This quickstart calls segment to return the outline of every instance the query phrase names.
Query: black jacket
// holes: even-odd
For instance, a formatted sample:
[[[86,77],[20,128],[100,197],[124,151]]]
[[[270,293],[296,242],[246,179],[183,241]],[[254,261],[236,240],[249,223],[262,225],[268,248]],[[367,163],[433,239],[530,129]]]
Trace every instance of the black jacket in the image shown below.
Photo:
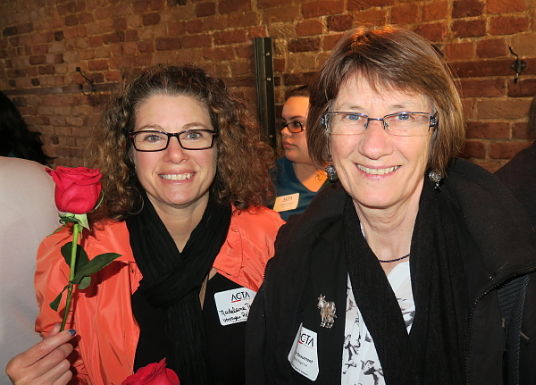
[[[468,256],[464,262],[470,306],[467,333],[468,338],[465,356],[467,384],[497,385],[504,384],[503,360],[505,340],[497,291],[500,287],[514,278],[529,274],[531,278],[527,289],[523,317],[520,368],[520,384],[536,384],[536,284],[536,278],[532,277],[536,269],[536,237],[521,206],[495,177],[479,167],[465,161],[459,160],[454,162],[440,188],[443,199],[457,209],[459,221],[458,234],[466,248],[463,255]],[[318,194],[309,207],[302,215],[290,218],[289,222],[281,228],[276,243],[276,255],[268,264],[265,281],[257,295],[249,315],[247,338],[246,384],[293,384],[292,369],[287,359],[299,324],[297,312],[306,277],[308,255],[319,240],[330,242],[329,230],[339,224],[346,193],[339,184],[335,184]],[[333,248],[337,248],[337,242],[332,241]]]

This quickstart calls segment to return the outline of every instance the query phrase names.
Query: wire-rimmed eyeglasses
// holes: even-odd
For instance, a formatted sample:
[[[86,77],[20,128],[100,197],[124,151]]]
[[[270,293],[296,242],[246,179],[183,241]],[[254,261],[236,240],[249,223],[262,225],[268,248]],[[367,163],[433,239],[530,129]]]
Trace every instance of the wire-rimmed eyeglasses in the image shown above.
[[[306,124],[296,120],[294,120],[289,122],[281,121],[278,122],[278,127],[279,131],[284,130],[282,129],[286,128],[292,133],[298,133],[304,131]]]
[[[432,127],[436,127],[438,123],[437,114],[432,114],[424,112],[402,112],[385,115],[383,118],[371,118],[365,114],[353,112],[327,112],[322,115],[322,123],[326,128],[327,132],[333,135],[359,135],[364,133],[368,127],[370,121],[381,121],[384,129],[388,134],[395,136],[426,136]]]
[[[135,149],[142,152],[151,152],[162,151],[167,149],[171,137],[176,137],[181,147],[186,150],[202,150],[211,148],[214,143],[214,139],[218,134],[214,131],[202,129],[196,130],[188,130],[177,133],[170,133],[161,131],[149,130],[143,130],[130,133]]]

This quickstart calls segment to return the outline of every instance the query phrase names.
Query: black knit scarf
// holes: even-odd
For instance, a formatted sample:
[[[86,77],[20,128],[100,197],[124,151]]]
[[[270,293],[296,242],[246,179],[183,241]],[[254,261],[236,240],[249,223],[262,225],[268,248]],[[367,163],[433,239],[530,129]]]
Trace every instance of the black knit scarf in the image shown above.
[[[412,239],[410,265],[412,285],[416,310],[414,321],[409,336],[396,298],[384,272],[362,234],[360,224],[351,197],[347,198],[343,216],[346,262],[356,302],[374,342],[387,384],[409,385],[422,384],[464,384],[463,357],[468,304],[466,284],[460,252],[455,232],[455,219],[445,203],[438,204],[441,192],[435,192],[429,183],[423,190]]]
[[[137,215],[127,218],[127,222],[133,254],[143,276],[138,290],[152,307],[164,309],[166,321],[167,357],[168,367],[176,371],[183,385],[207,385],[211,383],[210,371],[207,367],[207,357],[202,314],[199,296],[200,288],[223,244],[227,236],[232,212],[230,205],[224,207],[211,198],[200,222],[192,232],[189,239],[182,252],[178,250],[174,241],[149,200],[145,195],[143,210]],[[144,338],[145,332],[142,326],[140,333],[140,341]]]

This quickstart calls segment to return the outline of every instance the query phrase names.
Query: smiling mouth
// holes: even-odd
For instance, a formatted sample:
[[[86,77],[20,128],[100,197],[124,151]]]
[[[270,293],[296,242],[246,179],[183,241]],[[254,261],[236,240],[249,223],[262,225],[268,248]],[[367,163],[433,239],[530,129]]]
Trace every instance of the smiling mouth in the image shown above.
[[[358,164],[357,166],[359,170],[360,170],[368,174],[375,175],[384,175],[393,172],[401,166],[395,166],[387,168],[378,169],[374,169],[363,166]]]
[[[194,174],[195,173],[186,173],[182,174],[162,174],[158,175],[163,179],[165,180],[176,181],[187,180],[191,178]]]

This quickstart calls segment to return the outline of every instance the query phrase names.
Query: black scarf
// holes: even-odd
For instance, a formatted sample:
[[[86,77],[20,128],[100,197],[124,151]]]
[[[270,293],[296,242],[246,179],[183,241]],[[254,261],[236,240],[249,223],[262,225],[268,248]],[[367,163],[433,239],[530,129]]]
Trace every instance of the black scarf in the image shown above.
[[[352,200],[348,196],[344,211],[344,243],[347,265],[356,302],[372,337],[381,362],[386,384],[464,384],[463,357],[468,304],[466,282],[452,214],[443,202],[438,205],[439,192],[433,190],[432,184],[427,182],[421,196],[420,205],[412,237],[410,267],[416,313],[409,337],[399,306],[383,269],[362,235],[360,224]]]
[[[200,222],[192,232],[189,239],[182,252],[178,250],[174,241],[148,198],[144,195],[144,207],[138,215],[127,218],[127,224],[130,235],[130,242],[136,262],[143,276],[138,292],[143,295],[152,307],[164,309],[166,321],[167,357],[168,367],[175,370],[183,385],[200,385],[211,384],[210,371],[207,367],[207,355],[199,293],[203,281],[209,272],[227,236],[232,212],[230,205],[223,207],[211,197]],[[144,340],[145,330],[140,328],[140,341]]]

